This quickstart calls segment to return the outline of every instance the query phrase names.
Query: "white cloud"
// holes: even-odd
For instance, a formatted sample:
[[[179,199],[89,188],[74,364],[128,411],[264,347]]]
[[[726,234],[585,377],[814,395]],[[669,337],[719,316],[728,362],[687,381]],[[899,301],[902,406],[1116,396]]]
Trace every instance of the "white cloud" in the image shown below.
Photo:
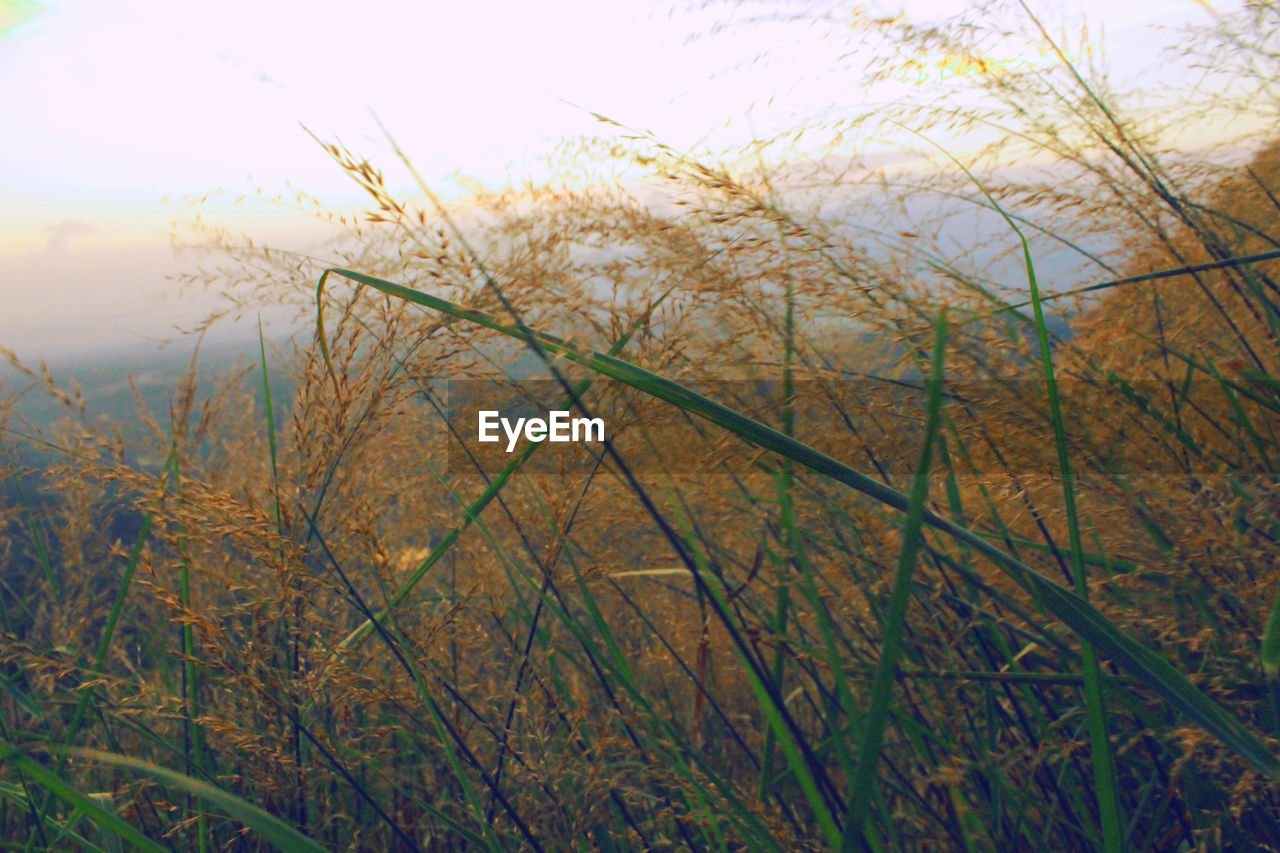
[[[87,223],[77,220],[64,220],[44,229],[50,234],[45,247],[45,253],[50,255],[62,253],[66,251],[72,239],[96,233],[98,229]]]

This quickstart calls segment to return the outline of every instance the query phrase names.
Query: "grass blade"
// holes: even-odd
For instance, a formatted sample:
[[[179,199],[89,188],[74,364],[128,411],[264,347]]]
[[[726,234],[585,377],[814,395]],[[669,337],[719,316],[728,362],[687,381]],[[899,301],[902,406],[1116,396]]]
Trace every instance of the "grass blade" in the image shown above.
[[[923,522],[980,552],[1041,602],[1044,607],[1148,687],[1262,772],[1280,780],[1280,760],[1252,733],[1163,658],[1125,634],[1084,599],[1057,584],[968,529],[926,508]],[[535,333],[546,352],[560,355],[714,423],[767,450],[774,451],[903,513],[911,503],[906,495],[801,442],[695,392],[681,384],[614,357],[588,350],[549,334]],[[343,268],[326,269],[316,289],[321,295],[330,274],[368,285],[384,293],[463,319],[523,341],[524,333],[487,314],[402,285]]]
[[[101,808],[94,799],[75,788],[47,767],[11,746],[0,747],[0,757],[15,766],[53,795],[67,802],[92,820],[101,829],[111,832],[130,843],[135,849],[155,853],[166,853],[168,848],[148,838],[113,812]]]
[[[920,545],[932,458],[932,450],[938,431],[941,407],[941,393],[947,328],[945,312],[937,322],[931,374],[928,385],[925,434],[914,478],[888,615],[885,626],[880,655],[873,679],[870,705],[860,741],[855,775],[851,783],[849,813],[845,823],[842,850],[851,851],[861,836],[875,785],[879,754],[887,718],[912,588],[912,578]]]
[[[256,833],[264,840],[285,851],[307,851],[311,853],[324,853],[328,849],[304,835],[284,821],[268,813],[259,807],[219,787],[179,772],[124,755],[89,749],[71,748],[66,751],[71,756],[128,770],[150,776],[164,783],[175,786],[219,809]]]

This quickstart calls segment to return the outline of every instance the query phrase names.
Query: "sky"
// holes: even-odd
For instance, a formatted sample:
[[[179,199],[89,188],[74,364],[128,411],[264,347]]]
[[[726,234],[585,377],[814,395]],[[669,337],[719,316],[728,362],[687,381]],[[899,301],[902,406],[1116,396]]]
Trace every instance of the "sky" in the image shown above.
[[[252,199],[300,187],[336,209],[358,204],[359,192],[308,134],[343,142],[379,164],[392,159],[373,114],[391,131],[429,182],[448,196],[463,191],[459,173],[494,187],[539,176],[539,160],[563,137],[598,132],[593,110],[652,133],[675,147],[688,147],[709,134],[727,145],[788,127],[797,117],[850,96],[833,73],[845,45],[834,26],[798,20],[748,26],[741,22],[762,7],[744,3],[649,4],[627,0],[558,0],[474,3],[367,0],[363,4],[229,0],[213,4],[142,0],[0,0],[0,259],[0,344],[26,358],[53,357],[165,337],[218,306],[211,297],[165,280],[191,262],[174,253],[167,231],[188,196],[214,195],[206,214],[262,238],[306,240],[303,220]],[[1153,24],[1205,23],[1232,5],[1184,0],[1075,0],[1121,63],[1155,62]],[[962,9],[960,0],[907,0],[873,6],[876,11],[926,21]],[[1065,4],[1029,1],[1034,8],[1061,11]]]

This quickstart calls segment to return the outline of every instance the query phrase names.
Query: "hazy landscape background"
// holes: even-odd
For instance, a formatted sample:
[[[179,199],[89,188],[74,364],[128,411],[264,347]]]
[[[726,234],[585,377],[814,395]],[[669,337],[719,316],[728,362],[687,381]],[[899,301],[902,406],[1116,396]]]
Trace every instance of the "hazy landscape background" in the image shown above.
[[[598,130],[592,111],[648,131],[678,149],[727,147],[789,131],[838,104],[845,113],[861,109],[859,101],[892,103],[895,84],[849,99],[848,75],[870,52],[842,22],[839,4],[808,6],[804,15],[782,3],[641,8],[630,3],[513,4],[490,10],[426,4],[413,11],[396,2],[370,3],[354,21],[344,3],[246,5],[197,10],[141,0],[110,3],[10,1],[0,45],[0,111],[14,118],[0,140],[0,158],[9,165],[0,194],[0,343],[28,359],[102,350],[144,351],[143,340],[171,337],[224,305],[215,297],[165,280],[195,265],[196,252],[173,253],[174,238],[191,242],[193,218],[281,247],[315,251],[334,232],[289,202],[300,189],[328,210],[355,215],[362,195],[303,130],[357,144],[364,155],[384,162],[392,186],[408,187],[369,111],[376,112],[438,193],[457,199],[478,185],[492,189],[546,179],[559,140]],[[1169,78],[1159,50],[1178,41],[1177,26],[1208,21],[1232,7],[1183,0],[1122,4],[1093,1],[1052,8],[1056,17],[1087,15],[1116,78],[1146,93],[1152,109],[1187,81]],[[901,10],[914,21],[937,20],[965,8],[961,2],[914,2]],[[1210,144],[1224,128],[1185,128],[1187,146]],[[904,132],[876,144],[895,155],[920,146]],[[786,153],[793,157],[825,145],[821,126]],[[326,49],[336,31],[345,33],[341,61]],[[252,341],[255,331],[243,325],[217,334]],[[891,17],[899,7],[881,3],[871,13]]]

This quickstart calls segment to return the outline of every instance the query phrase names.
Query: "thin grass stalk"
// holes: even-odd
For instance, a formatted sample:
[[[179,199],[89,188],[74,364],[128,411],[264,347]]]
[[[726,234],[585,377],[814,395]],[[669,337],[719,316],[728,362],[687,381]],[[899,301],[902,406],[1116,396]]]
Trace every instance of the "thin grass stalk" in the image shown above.
[[[870,702],[859,744],[855,775],[850,782],[849,805],[840,846],[843,851],[853,851],[860,842],[866,843],[863,829],[876,785],[878,759],[888,716],[906,621],[906,612],[912,593],[912,578],[920,545],[931,470],[933,446],[938,431],[947,329],[945,311],[939,317],[935,329],[935,342],[927,394],[925,434],[914,476],[888,614],[885,620],[881,649],[870,692]]]
[[[957,523],[926,508],[924,522],[981,553],[1087,641],[1103,648],[1114,660],[1135,674],[1145,685],[1186,714],[1262,772],[1280,779],[1280,761],[1263,743],[1159,655],[1124,634],[1084,599],[1052,582],[1038,572]],[[729,430],[760,447],[777,452],[903,513],[910,503],[906,495],[855,470],[833,458],[668,379],[618,359],[582,348],[553,335],[538,333],[539,346],[673,404]],[[489,315],[404,286],[336,266],[323,273],[316,290],[322,294],[329,275],[338,275],[376,288],[389,294],[480,325],[523,341],[526,335]],[[323,340],[322,317],[316,317]]]
[[[552,582],[552,568],[558,559],[558,555],[567,544],[569,533],[603,461],[603,457],[597,457],[590,473],[580,489],[572,510],[563,530],[556,526],[556,552],[540,566],[543,573],[542,592],[532,614],[527,618],[528,631],[520,653],[520,662],[516,670],[511,699],[508,705],[502,728],[503,733],[498,757],[493,774],[495,785],[500,784],[505,761],[508,753],[509,741],[517,705],[517,698],[520,694],[531,659],[531,655],[539,624],[545,605],[545,594]],[[496,804],[492,796],[486,814],[486,819],[492,819]],[[533,557],[534,553],[532,547],[526,546]]]
[[[475,767],[517,829],[535,851],[543,851],[542,845],[490,776],[486,772],[455,725],[451,723],[443,713],[438,701],[428,690],[419,670],[404,652],[406,644],[395,625],[394,619],[384,621],[377,619],[337,560],[317,526],[314,518],[308,515],[306,519],[329,564],[343,585],[350,600],[365,618],[372,621],[384,645],[410,677],[424,705],[430,713],[451,766],[463,789],[468,805],[476,816],[484,814],[484,808],[462,768],[461,758],[465,757],[468,763]],[[482,830],[492,849],[501,849],[501,845],[488,822],[482,822]],[[407,836],[393,823],[398,835],[407,841]],[[409,842],[413,849],[417,849],[416,844]]]
[[[610,443],[605,443],[605,451],[672,547],[694,576],[699,592],[712,591],[715,612],[744,658],[753,688],[761,691],[771,723],[785,725],[787,733],[783,744],[790,763],[800,754],[806,767],[796,769],[809,797],[813,792],[809,789],[818,781],[822,800],[815,808],[825,831],[833,838],[836,830],[831,814],[832,798],[838,798],[824,769],[818,762],[774,684],[766,684],[760,662],[752,656],[739,628],[734,622],[719,594],[705,583],[696,564],[697,556],[661,514],[632,472]],[[432,202],[483,277],[485,284],[512,319],[512,326],[506,330],[494,328],[522,340],[573,400],[575,406],[589,416],[587,409],[572,387],[548,357],[558,350],[545,345],[547,336],[539,334],[525,324],[520,315],[438,199],[384,126],[384,133],[422,191]],[[336,381],[328,355],[322,323],[322,298],[325,272],[317,287],[318,332],[330,375]]]
[[[46,581],[49,586],[55,605],[61,606],[62,596],[60,585],[53,570],[51,556],[44,536],[38,528],[30,513],[24,513],[24,524],[36,547],[37,557]],[[14,477],[19,500],[23,506],[30,507],[35,505],[28,494],[22,476]],[[17,468],[12,450],[6,445],[5,452],[11,466]],[[6,611],[5,619],[9,619]]]
[[[837,829],[818,784],[809,771],[809,764],[794,741],[795,733],[785,725],[777,711],[778,703],[771,695],[753,661],[746,659],[744,669],[755,691],[762,710],[772,726],[778,731],[779,743],[823,829],[830,840]],[[654,713],[650,702],[631,674],[630,668],[612,631],[590,592],[570,550],[565,553],[574,569],[577,583],[597,631],[604,637],[609,656],[632,696],[653,714],[655,720],[663,721],[667,735],[681,742],[686,740],[675,726],[667,724],[661,714]],[[713,601],[716,614],[729,629],[734,630],[727,603],[717,585],[705,583],[705,576],[712,573],[688,526],[684,530],[685,542],[696,567],[693,578],[698,587]],[[733,794],[731,784],[716,780],[722,796],[730,801],[736,814],[750,817],[749,827],[758,823]],[[698,751],[686,742],[685,747],[703,771],[715,779],[708,764],[698,758]],[[701,786],[688,771],[686,759],[680,761],[696,793]],[[739,647],[739,651],[745,656],[745,650]]]
[[[1093,644],[1086,642],[1082,644],[1082,666],[1096,789],[1105,849],[1110,853],[1121,853],[1124,845],[1123,827],[1114,758],[1109,734],[1103,684],[1097,652]],[[1084,601],[1089,598],[1088,580],[1075,491],[1075,479],[1066,442],[1065,430],[1042,306],[1028,243],[1019,230],[1036,321],[1036,329],[1052,417],[1054,437],[1062,481],[1075,590]]]
[[[947,154],[988,199],[1016,234],[1021,244],[1035,321],[1035,327],[1050,409],[1055,444],[1062,481],[1071,555],[1072,571],[1076,594],[1086,601],[1089,595],[1086,566],[1082,558],[1084,550],[1079,523],[1074,480],[1044,314],[1029,244],[1022,231],[971,172],[954,158]],[[1120,853],[1123,846],[1122,824],[1115,768],[1107,721],[1103,688],[1096,648],[1087,641],[1082,644],[1082,666],[1085,679],[1085,693],[1096,788],[1105,849],[1110,853]]]
[[[551,528],[559,551],[569,563],[581,596],[593,620],[596,635],[604,639],[605,650],[601,651],[587,641],[585,631],[576,636],[587,655],[593,673],[608,696],[610,704],[621,715],[623,708],[605,676],[607,672],[613,674],[625,691],[656,719],[660,716],[634,676],[617,640],[599,608],[573,553],[575,544],[568,539],[570,528],[551,523]],[[682,774],[690,784],[690,789],[678,792],[685,801],[691,794],[696,804],[683,803],[688,811],[698,811],[708,818],[704,823],[694,825],[693,830],[712,833],[718,849],[726,849],[723,836],[712,815],[717,813],[711,806],[711,796],[704,788],[705,783],[691,772],[691,768],[681,752],[674,752],[666,745],[670,742],[680,743],[684,751],[697,751],[702,745],[689,740],[681,729],[669,723],[662,726],[664,739],[644,741],[642,732],[621,716],[619,722],[646,766],[653,766],[651,752],[665,752],[669,762],[679,766]],[[532,550],[528,549],[543,573],[538,595],[540,607],[549,600],[548,592],[561,610],[568,615],[569,606],[553,581],[549,567],[538,561]],[[735,816],[740,819],[747,813],[745,806],[738,801],[730,784],[713,773],[709,764],[700,762],[703,771],[732,803]],[[697,844],[684,820],[677,820],[675,829],[687,845]],[[512,560],[504,556],[504,561],[528,583],[531,577]],[[756,847],[763,844],[760,828],[748,821],[746,828],[754,833]],[[541,497],[535,494],[537,505],[549,520],[553,515]],[[503,550],[483,524],[481,529],[499,554]],[[660,798],[667,808],[674,812],[676,806],[664,790]],[[604,461],[602,456],[597,459],[597,465]]]
[[[92,663],[90,671],[95,674],[101,673],[115,633],[135,572],[154,520],[154,510],[147,513],[128,559]],[[89,705],[95,699],[96,691],[91,689],[80,691],[71,723],[63,739],[64,747],[70,747],[82,728]],[[52,792],[50,791],[41,808],[38,824],[47,818],[52,804]],[[63,754],[54,772],[55,776],[65,769],[66,758]],[[166,461],[166,468],[173,463],[177,450],[171,449],[169,457]]]
[[[1270,260],[1280,259],[1280,250],[1271,250],[1264,252],[1224,259],[1212,262],[1194,265],[1183,265],[1165,270],[1126,277],[1042,295],[1041,299],[1042,303],[1120,287],[1136,283],[1159,280],[1221,269],[1225,269],[1254,264]],[[1033,305],[1032,299],[1015,303],[1004,303],[983,317],[987,318]]]
[[[280,486],[274,404],[270,383],[264,336],[260,316],[258,326],[260,363],[269,454],[272,474],[272,496],[273,518],[277,535],[283,537],[284,531],[280,502]],[[303,750],[303,740],[299,726],[302,709],[295,701],[292,713],[288,715],[291,747],[294,759],[295,823],[305,831],[308,824],[307,793]],[[295,684],[300,675],[301,653],[299,633],[301,599],[291,615],[286,608],[281,611],[280,639]],[[282,571],[280,578],[282,596],[287,598],[288,576]],[[277,559],[283,564],[283,548],[276,550]]]
[[[480,515],[505,486],[510,479],[542,445],[528,442],[521,450],[488,484],[480,496],[465,508],[462,521],[450,530],[397,589],[377,615],[379,619],[389,618],[394,608],[398,607],[429,572],[434,565],[447,554],[461,535]],[[678,282],[658,296],[611,347],[608,352],[612,356],[619,355],[638,331],[643,328],[655,310],[678,288]],[[356,649],[375,630],[372,621],[366,621],[349,633],[338,646],[346,650]],[[576,395],[579,399],[591,386],[592,380],[588,377],[579,382],[571,395],[562,404],[563,409]],[[320,340],[327,356],[327,346],[321,325]],[[710,262],[708,257],[702,263]]]
[[[205,766],[202,730],[196,720],[200,716],[199,699],[199,686],[193,625],[190,620],[184,618],[181,627],[182,657],[182,688],[183,706],[182,735],[185,771],[188,776],[192,775],[197,767],[203,770]],[[186,554],[186,539],[181,533],[178,544],[179,556],[179,595],[184,614],[192,612],[190,577],[190,562]],[[198,804],[196,808],[197,835],[199,853],[206,853],[209,845],[209,827],[205,810]],[[169,471],[172,487],[181,500],[181,472],[176,437],[171,433],[172,450]]]
[[[776,558],[775,609],[771,628],[777,637],[786,637],[790,602],[789,574],[792,566],[798,565],[795,555],[800,538],[795,521],[792,497],[793,461],[784,457],[776,477],[779,508],[779,542],[782,553]],[[783,369],[782,431],[784,435],[794,438],[795,424],[793,371],[795,294],[793,279],[788,275],[786,280],[785,299]],[[772,727],[766,726],[760,773],[759,796],[762,801],[768,798],[773,769],[777,737]],[[786,659],[780,648],[775,651],[771,675],[778,692],[783,690]]]
[[[695,792],[708,782],[694,773],[695,769],[719,791],[719,798],[728,801],[733,815],[756,849],[782,850],[754,812],[734,794],[733,788],[706,759],[700,750],[688,741],[684,733],[653,706],[652,701],[632,675],[631,668],[612,629],[595,600],[576,560],[572,544],[567,542],[563,552],[568,561],[589,616],[595,639],[571,612],[555,583],[544,585],[541,579],[536,579],[505,551],[482,518],[477,518],[475,524],[499,557],[539,599],[546,602],[548,609],[572,635],[585,652],[589,666],[608,698],[627,737],[638,751],[646,766],[651,762],[649,751],[627,719],[606,674],[610,675],[659,730],[658,737],[649,742],[653,749],[664,755]],[[687,843],[692,844],[683,821],[678,821],[676,827]],[[441,479],[443,485],[452,493],[452,488]]]

